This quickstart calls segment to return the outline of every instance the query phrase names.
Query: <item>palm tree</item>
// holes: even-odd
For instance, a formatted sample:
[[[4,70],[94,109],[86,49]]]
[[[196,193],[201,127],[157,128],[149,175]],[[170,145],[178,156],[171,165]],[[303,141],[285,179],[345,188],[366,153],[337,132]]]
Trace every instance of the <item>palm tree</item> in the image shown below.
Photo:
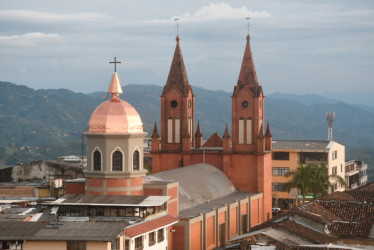
[[[306,165],[301,164],[296,171],[292,171],[287,174],[287,176],[293,176],[292,180],[285,186],[290,193],[291,188],[297,188],[300,192],[303,198],[302,202],[304,205],[305,197],[309,192],[313,192],[314,196],[319,194],[323,196],[327,194],[328,187],[334,192],[334,184],[329,180],[337,180],[341,185],[346,186],[344,179],[340,176],[335,174],[331,175],[328,175],[328,169],[324,163],[320,165],[311,163]]]

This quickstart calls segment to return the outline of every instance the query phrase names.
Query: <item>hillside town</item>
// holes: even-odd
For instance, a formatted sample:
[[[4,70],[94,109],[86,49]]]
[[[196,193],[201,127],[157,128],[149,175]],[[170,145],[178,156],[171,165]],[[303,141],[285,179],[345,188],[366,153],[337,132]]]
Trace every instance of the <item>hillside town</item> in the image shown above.
[[[263,88],[258,81],[248,33],[245,42],[243,58],[237,83],[233,83],[231,119],[223,129],[224,134],[205,135],[195,117],[195,99],[200,97],[195,95],[189,81],[182,54],[180,37],[176,36],[176,44],[169,73],[160,98],[160,125],[155,122],[152,135],[147,135],[143,130],[142,118],[134,107],[120,96],[123,91],[116,68],[119,61],[114,57],[115,70],[108,89],[109,99],[101,103],[92,114],[84,135],[87,141],[87,156],[65,156],[55,160],[46,160],[0,169],[0,249],[110,249],[115,250],[154,249],[327,249],[374,249],[374,184],[368,181],[366,164],[361,159],[345,161],[345,146],[333,140],[331,126],[327,140],[274,140],[270,123],[265,123],[265,100]],[[312,164],[325,167],[328,184],[323,182],[323,190],[312,192],[312,186],[289,185],[303,167]],[[320,177],[310,176],[312,180]]]

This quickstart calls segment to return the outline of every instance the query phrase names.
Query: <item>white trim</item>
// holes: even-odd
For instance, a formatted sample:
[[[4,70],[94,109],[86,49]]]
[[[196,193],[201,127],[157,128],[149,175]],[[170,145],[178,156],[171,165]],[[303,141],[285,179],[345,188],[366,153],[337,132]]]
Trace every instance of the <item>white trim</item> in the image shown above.
[[[168,118],[167,127],[167,143],[172,143],[173,141],[173,120],[172,118]]]
[[[180,139],[181,136],[179,135],[181,134],[180,131],[180,119],[178,118],[175,119],[175,124],[174,129],[175,129],[174,133],[175,137],[175,143],[180,143],[181,140]]]
[[[239,138],[238,143],[240,144],[244,144],[244,120],[243,118],[239,118],[238,125],[239,129],[238,130],[238,135],[239,137],[238,140]]]
[[[101,159],[100,171],[104,171],[103,170],[103,154],[99,147],[96,146],[91,153],[91,161],[92,159],[91,170],[94,171],[98,171],[100,170],[94,170],[94,153],[96,150],[100,152],[101,156],[101,157],[100,161]]]
[[[115,147],[113,151],[111,152],[110,159],[110,171],[113,172],[123,172],[125,168],[125,154],[120,147]],[[122,171],[113,171],[113,161],[112,163],[113,157],[113,153],[117,151],[120,151],[122,154]]]
[[[246,142],[248,144],[252,144],[252,122],[251,118],[247,118],[246,121],[246,131],[247,135]]]

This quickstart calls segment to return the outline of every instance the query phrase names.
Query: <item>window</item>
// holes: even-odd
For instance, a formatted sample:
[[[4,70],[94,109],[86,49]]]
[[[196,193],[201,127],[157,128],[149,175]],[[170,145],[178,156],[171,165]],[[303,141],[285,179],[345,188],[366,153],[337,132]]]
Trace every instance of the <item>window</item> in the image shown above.
[[[336,150],[332,152],[332,160],[338,159],[337,158],[337,150]]]
[[[93,167],[94,165],[93,170],[96,171],[101,171],[101,153],[97,150],[95,150],[93,157]]]
[[[334,166],[332,169],[332,175],[337,175],[337,166]]]
[[[157,232],[157,241],[158,243],[163,241],[164,239],[164,229],[162,228],[163,229],[159,229]]]
[[[341,172],[343,172],[343,165],[341,163]]]
[[[289,168],[283,167],[273,167],[273,176],[286,176],[289,172]]]
[[[67,241],[67,250],[86,250],[86,242],[82,241]]]
[[[272,191],[286,192],[287,191],[286,188],[286,183],[272,183]]]
[[[124,249],[125,250],[130,250],[130,240],[126,239],[125,238]]]
[[[168,132],[168,138],[167,136],[168,140],[167,138],[168,142],[167,140],[168,143],[172,143],[172,139],[173,137],[172,132],[173,134],[173,128],[172,126],[173,122],[172,118],[168,118],[168,124],[167,126],[168,130],[167,134]]]
[[[273,152],[272,155],[272,159],[275,160],[289,160],[289,152]]]
[[[336,182],[332,184],[332,191],[333,193],[336,189],[337,191],[338,184],[337,186],[337,182]]]
[[[139,159],[140,161],[139,156],[139,151],[137,150],[135,150],[133,154],[133,170],[139,170],[140,168]]]
[[[143,236],[138,236],[140,237],[135,238],[135,249],[142,249],[143,247]]]
[[[175,143],[180,143],[180,120],[181,119],[177,118],[175,120],[175,128],[174,126],[175,130],[174,134],[175,136]]]
[[[246,137],[247,141],[247,144],[252,144],[252,121],[249,117],[246,122],[247,122],[246,127],[247,139]]]
[[[119,151],[115,151],[112,156],[112,170],[115,171],[122,171],[122,164],[123,160],[122,153]]]
[[[155,244],[156,242],[155,236],[155,232],[151,232],[150,234],[149,232],[149,246],[151,246]]]
[[[120,248],[119,239],[115,239],[115,240],[111,242],[111,250],[119,250]]]
[[[239,144],[243,144],[244,142],[244,120],[243,118],[239,118]]]

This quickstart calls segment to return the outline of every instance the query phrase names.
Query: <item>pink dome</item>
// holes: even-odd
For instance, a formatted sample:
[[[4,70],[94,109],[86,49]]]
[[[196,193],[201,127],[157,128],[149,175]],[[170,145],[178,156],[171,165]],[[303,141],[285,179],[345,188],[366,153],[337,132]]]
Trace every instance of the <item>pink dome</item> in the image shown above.
[[[118,79],[117,73],[114,73],[110,86],[108,93],[112,93],[112,98],[104,102],[98,106],[91,116],[88,126],[88,132],[93,133],[136,133],[143,132],[143,125],[140,117],[137,111],[130,104],[123,100],[119,99],[119,93],[123,93]]]
[[[143,125],[140,117],[137,111],[130,104],[125,101],[119,99],[114,101],[113,99],[102,102],[102,104],[98,106],[91,116],[88,127],[88,132],[93,133],[132,133],[143,132]]]

